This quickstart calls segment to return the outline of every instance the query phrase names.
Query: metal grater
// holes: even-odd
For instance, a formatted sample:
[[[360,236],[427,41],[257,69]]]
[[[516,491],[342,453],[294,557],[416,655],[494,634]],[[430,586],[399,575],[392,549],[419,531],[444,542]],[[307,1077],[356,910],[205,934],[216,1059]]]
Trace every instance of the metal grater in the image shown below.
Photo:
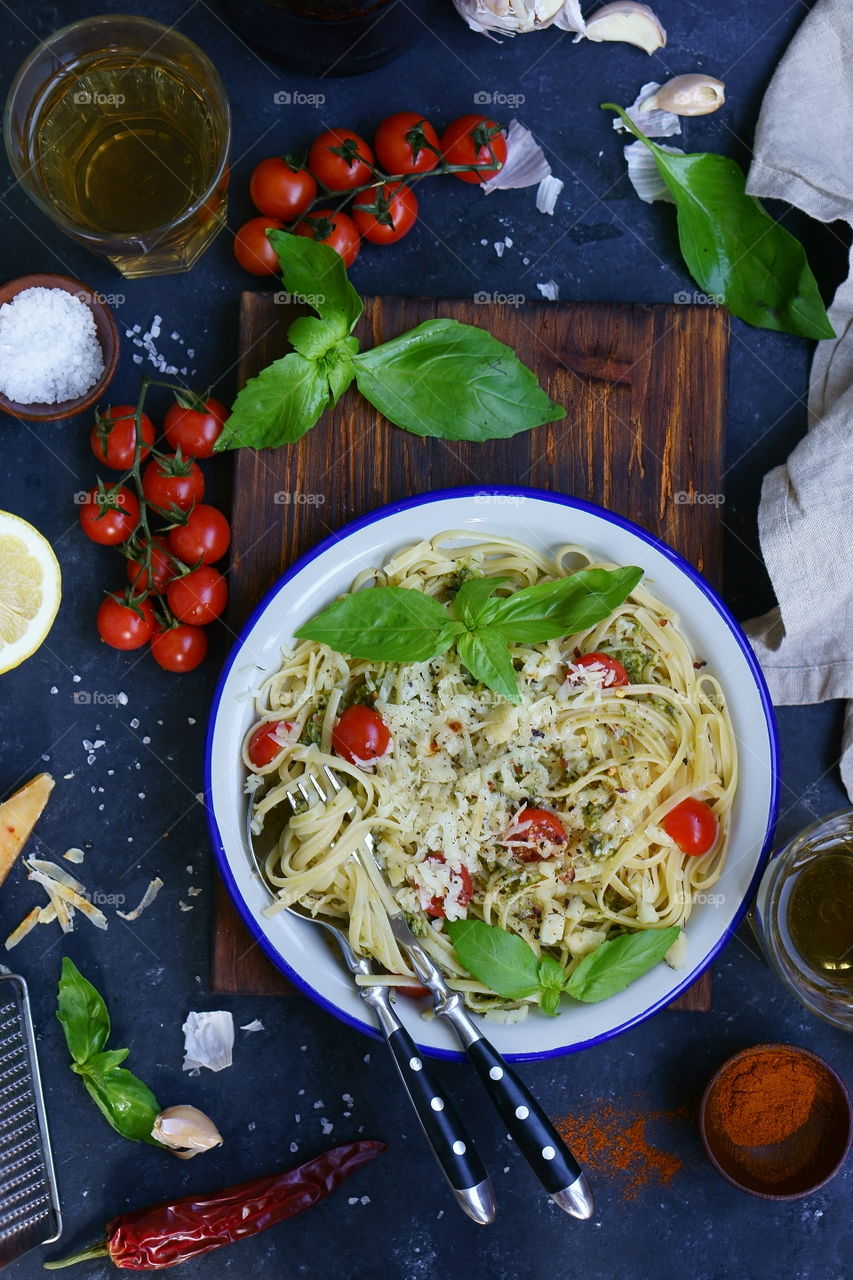
[[[0,973],[0,1269],[37,1245],[55,1242],[61,1234],[61,1218],[26,983],[20,976]]]

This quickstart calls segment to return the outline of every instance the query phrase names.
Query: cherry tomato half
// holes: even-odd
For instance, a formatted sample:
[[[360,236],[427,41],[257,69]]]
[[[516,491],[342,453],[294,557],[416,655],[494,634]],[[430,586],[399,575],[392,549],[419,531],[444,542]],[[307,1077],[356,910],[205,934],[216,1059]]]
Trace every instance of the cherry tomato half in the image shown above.
[[[183,405],[176,401],[167,410],[164,421],[164,436],[173,450],[180,450],[184,457],[207,458],[213,455],[215,445],[230,411],[216,399],[210,397],[202,401],[198,400],[196,407]]]
[[[195,669],[203,662],[208,650],[208,641],[206,632],[200,627],[180,623],[175,626],[155,631],[151,641],[152,656],[162,669],[172,672],[187,672]]]
[[[274,156],[261,161],[252,173],[249,187],[251,199],[260,213],[285,222],[292,222],[303,215],[317,194],[317,186],[314,177],[305,169],[291,166],[284,158]]]
[[[576,659],[574,665],[590,669],[601,674],[601,682],[603,687],[627,686],[630,682],[629,676],[623,664],[610,655],[597,651],[582,655]]]
[[[150,562],[153,585],[149,584],[149,572],[144,566],[144,544],[139,547],[138,558],[126,560],[126,568],[129,581],[138,593],[152,591],[156,594],[162,594],[168,582],[175,575],[175,568],[165,540],[160,537],[155,537],[151,544]]]
[[[262,722],[254,731],[249,739],[248,750],[249,759],[256,768],[262,768],[271,763],[281,752],[284,748],[286,735],[293,731],[294,726],[291,722],[283,720],[271,720]]]
[[[80,505],[79,518],[82,530],[90,540],[100,545],[118,545],[127,540],[137,527],[140,515],[139,504],[135,495],[124,485],[105,486],[103,493],[96,486],[86,492]]]
[[[364,239],[376,244],[391,244],[399,240],[409,232],[416,222],[418,207],[417,199],[411,188],[402,183],[388,183],[373,191],[369,197],[365,194],[361,199],[370,198],[370,204],[354,204],[352,211],[352,217],[358,232]]]
[[[95,457],[102,463],[115,470],[128,471],[134,463],[136,439],[135,407],[131,405],[117,405],[111,407],[97,418],[90,435],[90,444]],[[139,457],[144,458],[150,451],[156,436],[155,428],[149,417],[143,413],[140,420],[142,442]]]
[[[452,175],[466,183],[481,183],[498,171],[506,160],[507,146],[502,127],[482,115],[468,114],[453,121],[447,128],[441,138],[441,152],[446,163],[454,165],[491,164],[489,168],[466,172],[459,172]]]
[[[284,229],[284,225],[280,220],[269,217],[258,217],[248,221],[236,233],[233,245],[234,255],[240,265],[250,273],[259,276],[279,274],[280,266],[278,256],[266,235],[266,229]]]
[[[309,151],[308,168],[317,181],[330,191],[339,192],[350,190],[368,183],[372,176],[373,153],[364,139],[352,130],[337,128],[328,130],[314,140]]]
[[[512,844],[512,851],[517,860],[524,862],[533,862],[546,860],[554,851],[552,846],[566,843],[567,838],[565,830],[556,815],[546,810],[535,808],[525,808],[519,815],[518,822],[513,826],[512,841],[523,840],[523,844]]]
[[[102,640],[110,646],[120,650],[131,650],[139,648],[149,640],[156,627],[156,619],[148,599],[137,600],[133,607],[126,602],[126,597],[108,594],[102,602],[97,613],[97,628]]]
[[[219,572],[206,564],[185,576],[175,579],[168,585],[166,594],[169,608],[179,621],[195,625],[206,625],[221,615],[227,602],[228,594],[226,581]]]
[[[387,174],[410,174],[426,172],[435,167],[440,157],[439,137],[432,125],[416,112],[402,111],[385,118],[378,127],[374,141],[374,149],[378,163]]]
[[[168,535],[168,544],[173,554],[187,566],[215,563],[225,555],[231,540],[230,524],[223,513],[213,506],[201,503],[192,508],[187,517],[186,524],[172,528]]]
[[[330,245],[341,256],[346,267],[351,266],[358,256],[360,248],[360,238],[354,222],[347,214],[328,209],[314,210],[294,228],[295,234],[308,237]]]
[[[461,881],[457,896],[457,900],[460,906],[466,906],[470,903],[474,890],[472,878],[467,867],[460,865],[459,869],[454,869],[451,873],[451,879],[457,878]],[[433,918],[445,918],[446,914],[443,897],[433,896],[425,912]],[[427,860],[445,863],[446,859],[442,852],[437,852],[430,855]]]
[[[663,819],[662,825],[667,834],[674,840],[683,854],[690,856],[700,856],[706,854],[713,846],[716,841],[719,827],[717,819],[710,807],[704,802],[693,797],[687,797],[667,813]]]
[[[142,474],[143,495],[150,504],[162,511],[169,512],[174,506],[185,512],[203,499],[205,485],[203,474],[195,462],[187,458],[179,458],[175,455],[162,455],[149,461]]]
[[[391,734],[378,712],[361,704],[354,704],[342,713],[333,731],[332,744],[335,752],[350,763],[363,767],[368,766],[375,760],[385,755],[391,744]]]

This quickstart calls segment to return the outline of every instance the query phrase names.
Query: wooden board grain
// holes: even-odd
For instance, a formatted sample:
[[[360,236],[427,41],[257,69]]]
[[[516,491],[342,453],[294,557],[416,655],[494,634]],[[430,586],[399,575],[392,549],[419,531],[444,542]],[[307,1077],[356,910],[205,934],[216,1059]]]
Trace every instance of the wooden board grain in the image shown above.
[[[547,303],[513,306],[458,300],[368,298],[356,333],[365,346],[379,343],[439,314],[487,328],[532,367],[553,398],[567,407],[566,419],[510,439],[476,444],[419,438],[391,426],[352,389],[298,444],[275,450],[237,452],[232,527],[230,624],[238,630],[258,599],[295,558],[341,524],[395,499],[453,485],[506,484],[535,486],[593,500],[635,520],[674,546],[718,586],[721,567],[720,507],[692,498],[721,492],[729,321],[721,309],[699,306]],[[277,994],[292,990],[251,939],[222,885],[218,884],[210,983],[216,993]],[[268,294],[245,293],[241,303],[238,385],[287,350],[285,331],[299,309]],[[710,974],[705,975],[671,1007],[709,1009]]]

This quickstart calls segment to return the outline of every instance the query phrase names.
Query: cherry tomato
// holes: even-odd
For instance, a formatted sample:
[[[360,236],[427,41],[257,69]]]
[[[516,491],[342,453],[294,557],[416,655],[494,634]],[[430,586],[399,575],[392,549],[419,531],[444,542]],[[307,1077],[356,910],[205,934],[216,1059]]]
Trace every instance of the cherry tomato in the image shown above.
[[[187,672],[195,669],[203,662],[208,650],[208,641],[206,632],[200,627],[180,623],[176,626],[157,630],[151,640],[151,654],[163,670],[174,672]]]
[[[162,511],[169,512],[174,506],[185,512],[203,499],[205,485],[203,474],[195,462],[186,458],[179,458],[175,455],[164,455],[153,459],[147,464],[142,474],[143,494],[148,502]]]
[[[623,664],[610,655],[597,651],[582,655],[576,659],[574,665],[591,669],[601,674],[603,687],[609,688],[628,685],[630,681],[628,674]]]
[[[366,192],[360,199],[370,199],[370,204],[354,204],[351,216],[361,237],[376,244],[390,244],[399,240],[411,230],[417,218],[418,205],[416,197],[411,188],[402,183],[390,183],[376,189],[369,197]]]
[[[489,168],[476,171],[454,173],[455,177],[466,183],[481,183],[498,171],[505,161],[507,154],[507,145],[501,126],[481,115],[469,114],[454,120],[447,128],[441,138],[441,152],[446,163],[455,165],[492,164]]]
[[[662,825],[667,834],[672,838],[684,854],[690,856],[700,856],[706,854],[716,842],[719,827],[716,816],[706,803],[693,797],[687,797],[667,813],[663,819]]]
[[[132,608],[126,601],[126,597],[109,595],[102,601],[97,614],[97,629],[103,641],[114,648],[122,650],[131,650],[139,648],[149,640],[156,627],[156,619],[148,599],[137,600]]]
[[[420,999],[430,994],[429,989],[423,985],[417,984],[410,984],[412,985],[400,986],[393,988],[397,995],[413,999]]]
[[[157,537],[152,540],[151,549],[151,575],[154,585],[149,585],[149,572],[144,566],[144,545],[140,546],[137,559],[128,559],[126,563],[128,580],[138,593],[152,591],[157,594],[162,594],[168,582],[175,575],[175,567],[169,554],[166,541],[162,538]]]
[[[248,746],[248,753],[251,763],[257,768],[261,768],[271,763],[281,752],[285,746],[284,737],[293,730],[294,726],[291,722],[283,720],[272,720],[262,722],[254,731],[250,738]]]
[[[314,210],[294,228],[295,234],[313,238],[334,248],[342,258],[347,268],[356,260],[360,249],[360,238],[354,222],[347,214],[337,212],[332,209]]]
[[[118,545],[127,540],[137,527],[140,513],[137,498],[127,487],[121,485],[105,486],[103,493],[96,486],[86,492],[81,503],[79,517],[82,530],[90,540],[100,545]]]
[[[546,860],[554,850],[548,846],[566,843],[567,838],[565,830],[557,817],[549,811],[536,808],[525,808],[521,813],[512,833],[512,840],[524,839],[525,843],[521,845],[512,844],[513,855],[521,862],[533,862]]]
[[[134,463],[136,438],[135,407],[131,405],[118,405],[111,407],[97,419],[91,431],[90,442],[93,453],[100,462],[115,470],[128,471]],[[149,417],[143,413],[140,420],[142,442],[139,457],[144,458],[150,451],[156,436],[155,428]]]
[[[467,906],[471,900],[474,890],[473,882],[469,870],[462,864],[458,869],[451,872],[451,878],[457,877],[461,882],[457,896],[457,900],[460,906]],[[433,896],[425,912],[433,918],[444,918],[446,914],[443,897]],[[441,851],[430,855],[427,861],[446,862],[445,856]]]
[[[174,450],[180,450],[184,457],[207,458],[213,455],[214,447],[230,411],[217,400],[210,397],[204,400],[196,399],[193,405],[183,405],[176,400],[167,411],[164,420],[164,436]]]
[[[187,517],[186,525],[173,527],[168,534],[169,547],[175,556],[189,566],[214,563],[224,556],[230,543],[231,533],[228,520],[217,508],[203,503],[192,508]]]
[[[173,580],[167,587],[167,602],[173,614],[179,621],[197,625],[206,625],[221,615],[226,605],[228,596],[227,584],[220,572],[204,564],[187,575]]]
[[[378,127],[374,141],[374,149],[378,163],[389,174],[410,174],[426,172],[435,167],[440,157],[440,151],[438,135],[432,125],[416,112],[402,111],[385,118]]]
[[[335,752],[350,763],[363,767],[386,754],[391,744],[391,734],[378,712],[361,704],[355,704],[344,711],[336,724],[332,737],[332,744]]]
[[[233,245],[234,254],[239,264],[250,273],[258,276],[275,275],[280,271],[278,256],[266,236],[266,229],[284,229],[284,225],[280,220],[269,217],[258,217],[248,221],[236,233]]]
[[[368,183],[372,176],[373,153],[364,139],[351,130],[340,128],[325,131],[312,143],[308,158],[308,168],[317,181],[330,191],[339,192],[350,190]]]
[[[317,194],[317,186],[314,177],[304,168],[294,167],[284,158],[274,156],[261,161],[252,173],[249,187],[251,199],[260,213],[290,223],[301,217]]]

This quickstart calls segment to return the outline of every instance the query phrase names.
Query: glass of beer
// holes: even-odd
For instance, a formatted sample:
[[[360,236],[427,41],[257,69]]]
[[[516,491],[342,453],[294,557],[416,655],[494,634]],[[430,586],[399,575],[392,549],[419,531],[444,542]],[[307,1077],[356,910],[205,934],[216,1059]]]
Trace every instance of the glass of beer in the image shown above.
[[[225,224],[230,128],[228,101],[218,73],[203,51],[176,30],[131,14],[88,18],[59,30],[31,53],[16,75],[8,95],[4,121],[4,142],[15,178],[31,198],[68,236],[111,261],[126,278],[188,270]]]

